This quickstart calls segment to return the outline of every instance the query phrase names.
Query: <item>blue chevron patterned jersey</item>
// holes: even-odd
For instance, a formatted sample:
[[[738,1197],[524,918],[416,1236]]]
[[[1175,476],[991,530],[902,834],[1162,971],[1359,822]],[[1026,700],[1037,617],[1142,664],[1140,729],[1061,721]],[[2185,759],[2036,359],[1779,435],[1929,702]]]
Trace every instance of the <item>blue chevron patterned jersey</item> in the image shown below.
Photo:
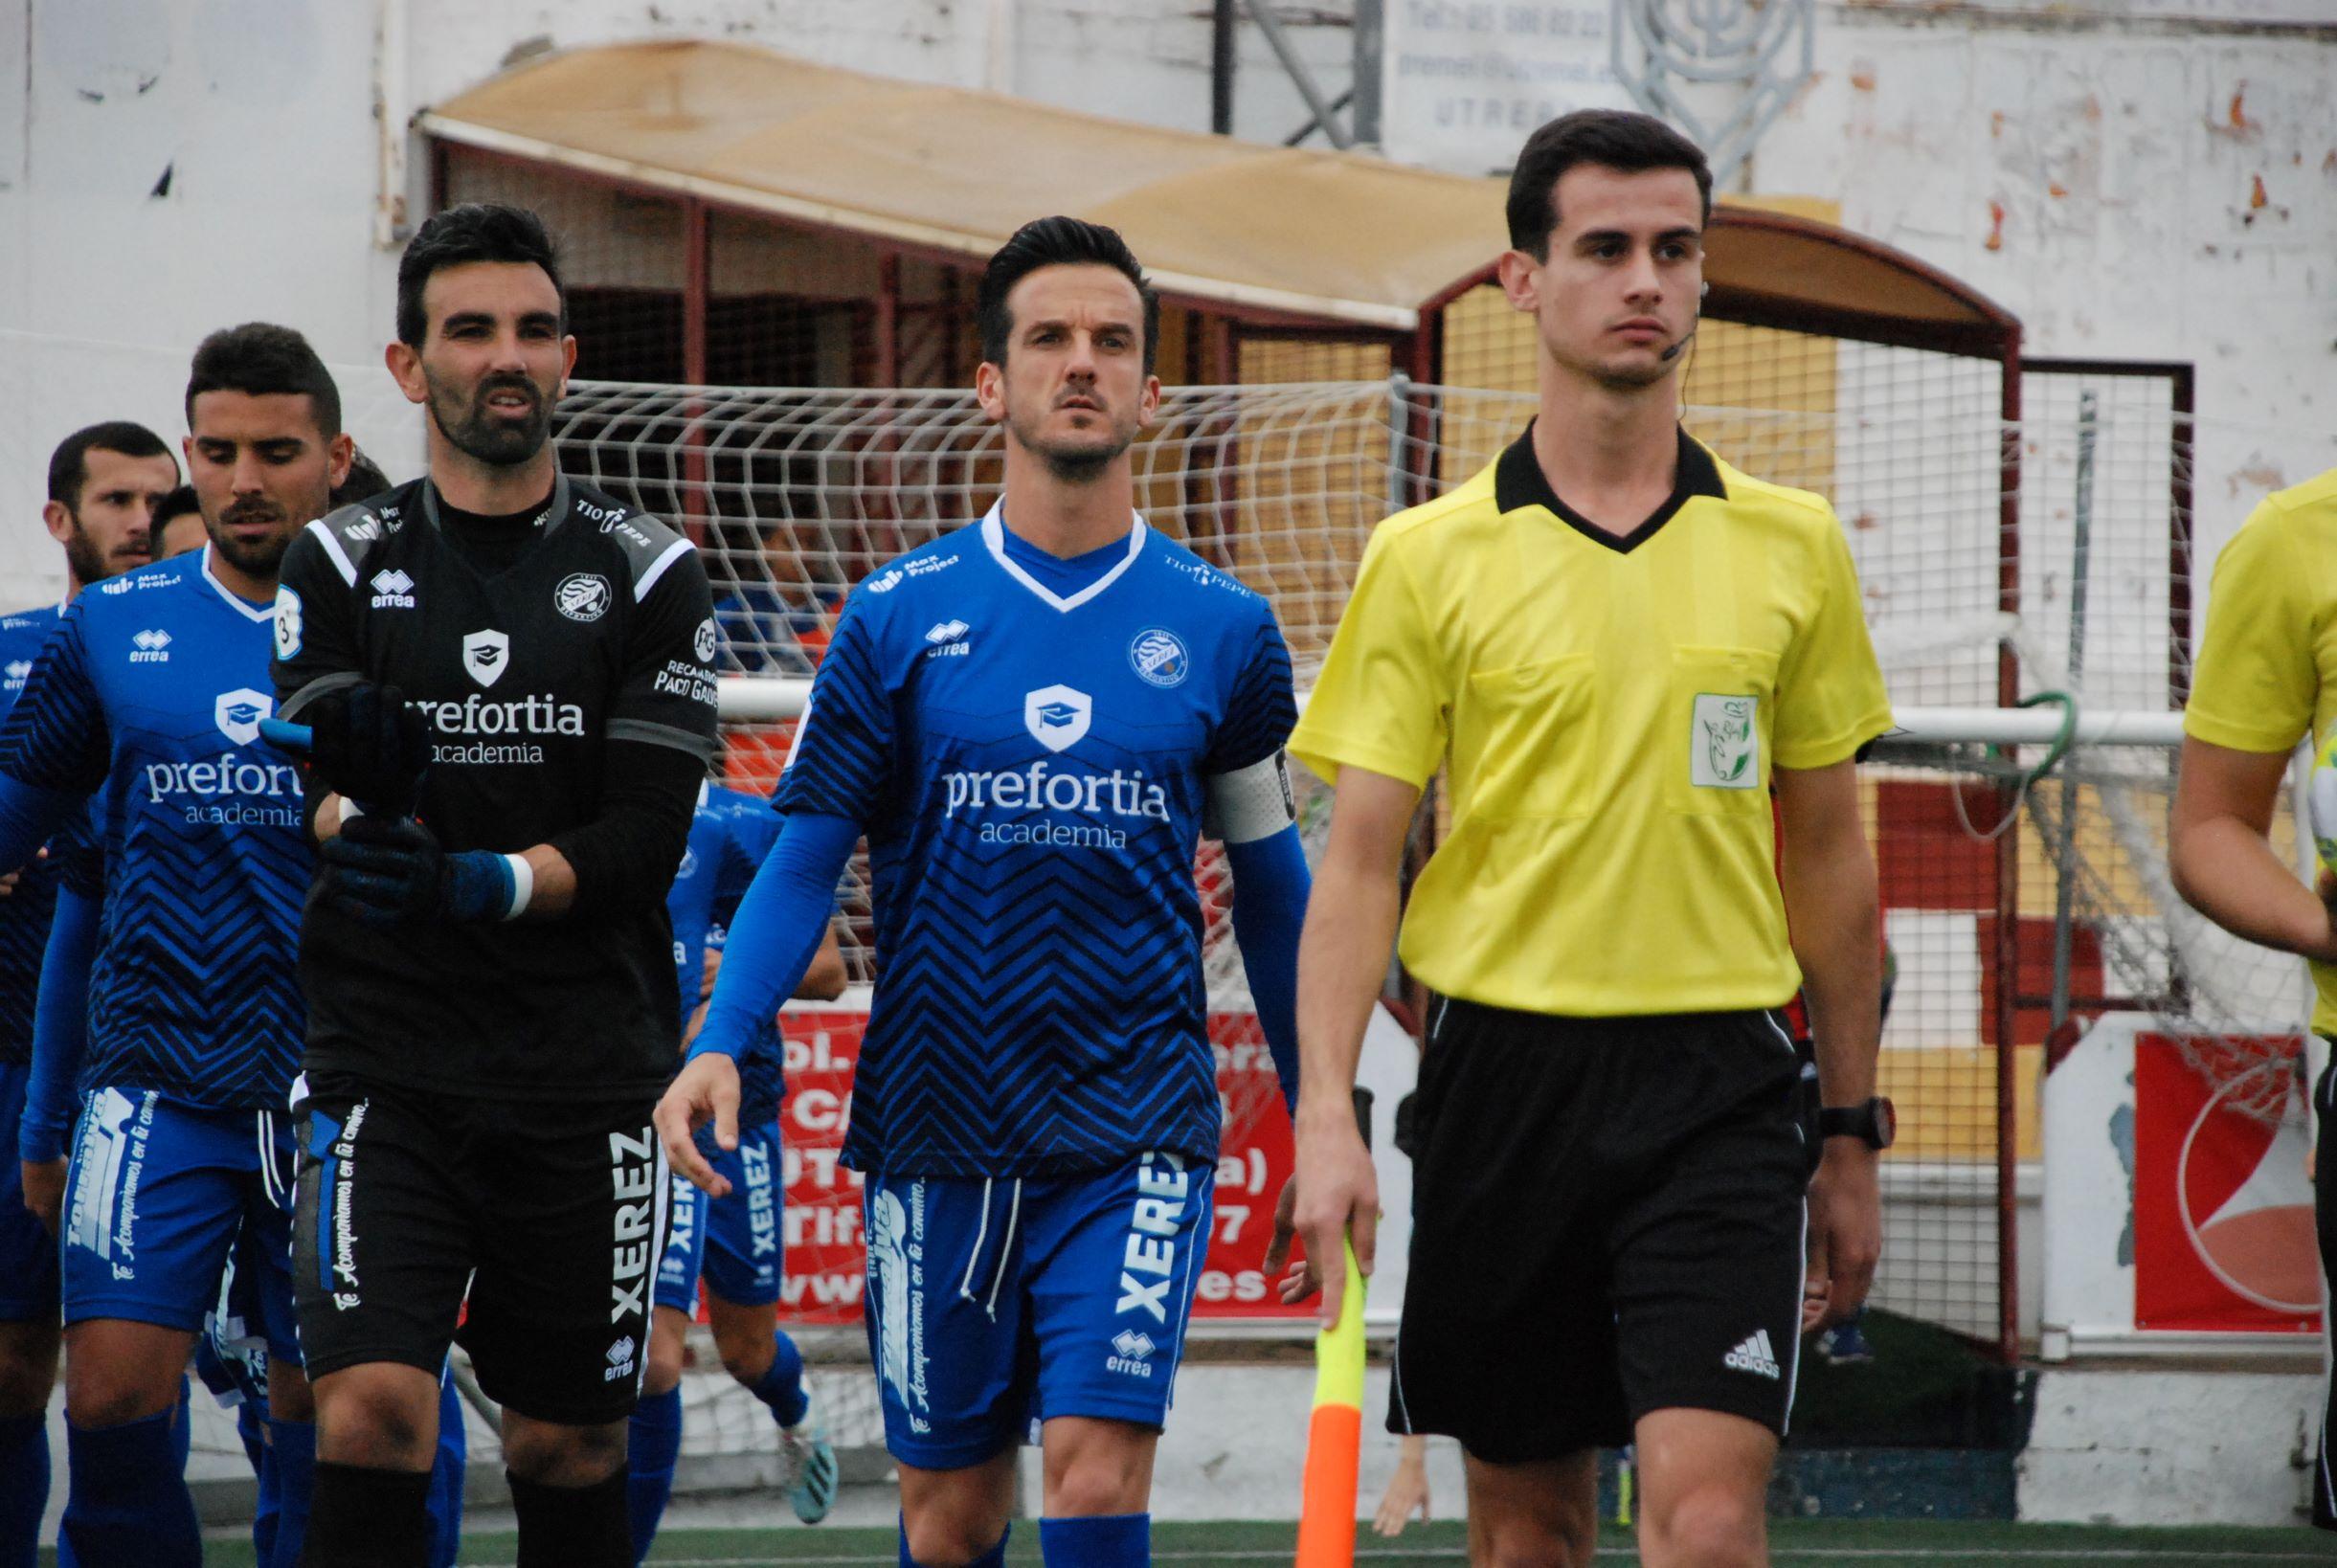
[[[26,867],[13,892],[0,901],[0,1067],[24,1065],[31,1061],[34,1004],[47,937],[55,908],[58,865],[38,860]],[[42,642],[60,623],[61,610],[51,608],[0,616],[0,716],[7,714],[24,689]]]
[[[241,601],[208,571],[209,548],[106,580],[79,595],[41,652],[0,738],[0,772],[41,790],[92,795],[95,835],[105,859],[104,893],[81,1085],[154,1089],[195,1108],[281,1107],[297,1066],[303,1014],[294,963],[301,908],[311,874],[297,770],[258,737],[258,723],[271,713],[272,607]]]
[[[705,957],[716,924],[729,919],[777,836],[783,821],[765,798],[708,783],[701,788],[684,857],[667,897],[684,1024],[700,997]],[[761,1035],[737,1059],[741,1076],[740,1121],[745,1126],[775,1121],[782,1097],[783,1064],[775,1025],[767,1024]]]
[[[844,1160],[862,1171],[956,1176],[1035,1176],[1114,1167],[1151,1149],[1214,1159],[1222,1118],[1206,1025],[1201,950],[1202,919],[1193,869],[1207,780],[1275,757],[1294,720],[1288,653],[1270,605],[1236,580],[1137,521],[1113,565],[1074,593],[1060,594],[1017,561],[996,511],[897,561],[858,587],[837,629],[775,798],[778,809],[858,819],[869,839],[879,981],[858,1065]]]

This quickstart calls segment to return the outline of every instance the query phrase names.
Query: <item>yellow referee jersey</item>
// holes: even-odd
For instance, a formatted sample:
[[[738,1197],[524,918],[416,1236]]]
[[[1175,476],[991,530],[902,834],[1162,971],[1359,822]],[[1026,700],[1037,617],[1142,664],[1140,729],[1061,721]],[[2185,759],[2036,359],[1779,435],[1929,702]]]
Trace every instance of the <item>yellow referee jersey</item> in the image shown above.
[[[1492,465],[1448,496],[1387,519],[1374,533],[1330,651],[1289,750],[1328,781],[1348,765],[1423,785],[1448,763],[1451,826],[1412,890],[1399,951],[1409,971],[1437,991],[1496,1007],[1585,1017],[1782,1005],[1800,985],[1773,863],[1770,768],[1815,769],[1847,759],[1892,723],[1842,528],[1822,498],[1744,477],[1682,434],[1674,494],[1630,535],[1612,536],[1572,512],[1552,491],[1531,449],[1531,428]]]
[[[2186,734],[2214,745],[2252,752],[2287,752],[2308,734],[2325,741],[2337,722],[2337,469],[2266,498],[2221,550],[2213,575],[2204,637],[2194,662],[2193,683],[2185,716]],[[2337,1034],[2337,967],[2310,964],[2317,994],[2311,1027],[2324,1035]]]

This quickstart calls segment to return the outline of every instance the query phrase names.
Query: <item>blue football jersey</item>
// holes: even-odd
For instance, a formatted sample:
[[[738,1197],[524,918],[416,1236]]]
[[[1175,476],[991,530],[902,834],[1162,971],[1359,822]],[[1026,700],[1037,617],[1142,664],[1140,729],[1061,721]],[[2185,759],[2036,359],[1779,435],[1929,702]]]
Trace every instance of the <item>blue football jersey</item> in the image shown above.
[[[209,571],[209,548],[106,580],[79,595],[43,648],[0,737],[0,772],[37,789],[91,795],[94,832],[104,858],[104,895],[81,1085],[152,1089],[197,1108],[281,1108],[295,1073],[303,1020],[294,961],[301,908],[312,872],[298,770],[258,737],[258,722],[271,714],[272,607],[241,601]]]
[[[783,821],[763,797],[710,784],[702,785],[685,853],[667,898],[684,1026],[699,1002],[705,957],[718,923],[727,922],[777,836]],[[783,1064],[775,1025],[769,1023],[738,1057],[741,1084],[740,1120],[749,1125],[776,1118],[783,1092]]]
[[[52,861],[36,861],[27,865],[13,892],[0,900],[0,1067],[27,1064],[31,1058],[34,998],[47,938],[55,907],[59,866]],[[12,707],[26,685],[42,642],[61,624],[61,607],[0,616],[0,718]]]
[[[1101,1169],[1153,1149],[1214,1159],[1222,1121],[1206,1023],[1195,858],[1208,779],[1274,758],[1295,721],[1288,654],[1270,607],[1259,594],[1136,520],[1118,561],[1078,592],[1058,594],[1014,559],[997,510],[896,561],[855,591],[834,636],[775,800],[779,810],[845,817],[862,822],[870,847],[879,981],[856,1075],[844,1160],[861,1171],[961,1176],[1030,1176]]]

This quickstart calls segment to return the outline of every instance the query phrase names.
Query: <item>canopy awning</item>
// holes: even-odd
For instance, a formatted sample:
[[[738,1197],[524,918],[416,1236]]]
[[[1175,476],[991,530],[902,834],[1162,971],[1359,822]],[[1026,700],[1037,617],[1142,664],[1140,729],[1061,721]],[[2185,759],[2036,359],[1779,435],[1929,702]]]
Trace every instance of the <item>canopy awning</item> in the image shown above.
[[[1166,295],[1247,315],[1410,332],[1427,308],[1484,277],[1504,246],[1503,182],[1414,169],[1363,154],[1277,147],[1101,118],[983,91],[910,83],[807,62],[758,47],[716,41],[655,41],[580,49],[523,64],[424,113],[419,127],[439,140],[977,264],[1028,218],[1059,211],[1118,228]],[[1767,322],[1799,300],[1854,321],[1921,321],[1951,333],[1992,328],[2012,319],[1971,291],[1889,248],[1819,223],[1730,208],[1716,213],[1709,263],[1715,306],[1739,304]]]

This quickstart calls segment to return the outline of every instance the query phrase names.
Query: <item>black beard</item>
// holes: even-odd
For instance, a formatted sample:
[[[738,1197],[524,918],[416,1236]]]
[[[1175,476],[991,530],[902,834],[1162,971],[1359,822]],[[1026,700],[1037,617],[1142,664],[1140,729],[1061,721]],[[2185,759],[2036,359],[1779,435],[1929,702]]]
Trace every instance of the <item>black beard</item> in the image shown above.
[[[1078,484],[1094,482],[1120,454],[1127,449],[1123,446],[1110,451],[1088,449],[1072,452],[1042,448],[1036,449],[1051,477],[1061,482]]]
[[[105,580],[115,574],[79,520],[75,517],[63,546],[71,574],[74,580],[84,587]]]
[[[223,531],[210,535],[211,548],[233,568],[256,577],[272,578],[278,575],[281,560],[290,546],[290,536],[280,534],[253,544],[247,544]]]
[[[512,384],[505,379],[481,385],[466,405],[439,383],[430,380],[428,405],[434,424],[452,445],[479,462],[499,467],[518,467],[535,457],[548,440],[551,412],[550,403],[532,384],[527,389],[534,403],[528,417],[517,426],[490,418],[484,403],[488,395]]]

